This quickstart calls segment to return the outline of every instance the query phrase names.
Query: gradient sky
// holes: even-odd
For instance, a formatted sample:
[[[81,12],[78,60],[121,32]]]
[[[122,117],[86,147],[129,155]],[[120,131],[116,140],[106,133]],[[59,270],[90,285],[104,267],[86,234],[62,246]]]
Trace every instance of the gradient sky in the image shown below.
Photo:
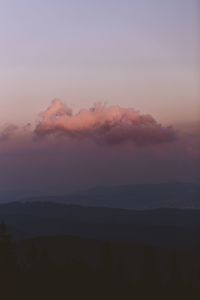
[[[138,1],[130,0],[65,0],[0,0],[0,125],[6,123],[20,123],[33,122],[40,111],[45,109],[53,98],[58,97],[75,109],[87,107],[98,101],[105,101],[111,104],[134,107],[144,113],[149,113],[159,120],[165,123],[171,123],[195,120],[199,119],[199,110],[198,99],[199,95],[198,82],[199,55],[198,20],[198,0],[142,0]]]
[[[56,193],[102,185],[170,181],[185,181],[197,182],[200,177],[200,140],[199,119],[199,39],[198,0],[100,0],[0,0],[0,190],[27,189]],[[100,105],[88,110],[95,102],[106,102],[108,106]],[[76,112],[82,109],[79,114],[72,115],[65,104]],[[58,101],[50,102],[55,98],[60,98],[63,102]],[[23,126],[30,122],[33,126]]]

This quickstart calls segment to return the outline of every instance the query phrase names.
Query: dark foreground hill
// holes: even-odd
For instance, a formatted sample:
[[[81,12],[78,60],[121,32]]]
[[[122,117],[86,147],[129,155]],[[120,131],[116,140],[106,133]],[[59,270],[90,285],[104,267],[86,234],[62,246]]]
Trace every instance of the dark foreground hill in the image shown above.
[[[192,210],[160,209],[155,210],[139,211],[108,208],[86,207],[68,205],[55,203],[38,202],[22,203],[17,202],[13,203],[0,205],[0,220],[4,220],[7,225],[7,231],[4,223],[0,224],[0,296],[4,299],[38,300],[51,299],[100,299],[110,300],[125,299],[136,299],[140,300],[153,299],[158,300],[196,299],[200,299],[200,210]],[[9,239],[8,230],[14,239]]]
[[[152,245],[174,247],[194,247],[200,245],[200,210],[187,210],[165,209],[138,211],[107,208],[86,207],[74,206],[61,204],[40,202],[22,203],[17,203],[4,204],[0,205],[0,219],[6,222],[14,238],[21,239],[41,236],[62,235],[71,235],[102,240],[108,240],[118,242],[133,243],[142,243]]]
[[[11,243],[7,237],[2,240],[0,231],[0,249],[4,249],[0,253],[0,280],[1,296],[5,299],[36,299],[40,300],[49,299],[103,299],[108,300],[125,299],[139,299],[144,300],[149,299],[162,300],[193,299],[199,299],[200,295],[200,248],[190,249],[178,249],[178,250],[160,247],[152,247],[145,245],[134,245],[86,239],[70,236],[65,236],[43,237],[17,241]]]

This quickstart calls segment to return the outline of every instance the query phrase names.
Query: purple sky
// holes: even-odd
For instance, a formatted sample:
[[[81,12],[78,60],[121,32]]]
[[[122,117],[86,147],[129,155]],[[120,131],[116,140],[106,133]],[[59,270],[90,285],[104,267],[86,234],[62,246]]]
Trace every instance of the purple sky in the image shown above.
[[[35,189],[61,192],[104,184],[122,184],[138,182],[179,181],[197,181],[199,174],[199,115],[199,20],[198,0],[143,0],[139,1],[129,0],[79,0],[75,1],[47,0],[0,0],[0,66],[0,189]],[[47,109],[54,98],[60,98],[64,104],[58,104],[60,110],[49,118],[39,114]],[[109,104],[101,112],[88,110],[93,104],[99,102]],[[74,110],[71,116],[65,108],[65,104]],[[167,128],[171,123],[174,128]],[[51,134],[60,135],[56,137]]]

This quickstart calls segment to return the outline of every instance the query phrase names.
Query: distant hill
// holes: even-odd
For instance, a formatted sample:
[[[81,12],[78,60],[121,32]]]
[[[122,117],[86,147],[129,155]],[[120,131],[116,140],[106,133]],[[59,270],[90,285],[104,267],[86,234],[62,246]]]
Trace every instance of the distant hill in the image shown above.
[[[176,183],[147,184],[124,185],[120,186],[98,187],[73,194],[69,194],[61,196],[50,196],[30,197],[24,200],[33,201],[53,202],[85,206],[104,207],[131,209],[152,209],[161,208],[196,209],[200,209],[200,184],[192,183]]]
[[[78,205],[84,203],[84,204],[90,206],[102,206],[119,208],[134,209],[141,209],[170,208],[200,208],[200,185],[191,183],[162,183],[158,184],[147,184],[129,185],[121,186],[105,187],[101,187],[89,190],[81,195],[78,201]]]
[[[87,238],[93,238],[101,240],[108,240],[118,242],[144,244],[160,246],[192,247],[200,244],[200,210],[186,210],[164,209],[141,211],[127,210],[107,208],[72,206],[62,204],[39,202],[21,203],[2,204],[0,206],[0,220],[4,220],[8,226],[10,231],[14,237],[18,239],[35,237],[40,236],[63,235],[72,235]]]
[[[105,187],[99,187],[74,194],[70,194],[62,196],[40,196],[22,197],[20,202],[16,202],[0,204],[0,221],[3,220],[8,224],[10,231],[14,237],[18,239],[35,237],[39,236],[62,235],[71,235],[102,240],[109,240],[128,243],[144,243],[152,245],[166,246],[170,245],[177,246],[193,246],[200,245],[200,185],[193,183],[163,183],[159,184],[145,184]]]
[[[17,201],[20,200],[24,200],[31,197],[31,198],[33,197],[34,198],[44,196],[45,194],[44,192],[31,190],[0,190],[0,203],[4,203]]]

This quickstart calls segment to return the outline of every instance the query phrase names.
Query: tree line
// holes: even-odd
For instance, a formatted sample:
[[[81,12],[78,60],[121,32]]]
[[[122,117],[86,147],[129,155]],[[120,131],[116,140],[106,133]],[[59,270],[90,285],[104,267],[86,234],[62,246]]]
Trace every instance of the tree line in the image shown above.
[[[144,247],[143,252],[143,262],[140,268],[140,274],[134,278],[133,273],[129,273],[126,267],[123,263],[118,264],[114,259],[115,245],[109,242],[104,243],[100,268],[93,267],[85,262],[80,260],[76,260],[59,263],[50,257],[48,250],[38,246],[32,245],[24,252],[19,254],[16,248],[16,242],[14,242],[8,232],[5,224],[1,222],[0,227],[0,293],[3,299],[98,299],[177,299],[199,299],[200,293],[200,278],[190,276],[187,281],[182,275],[181,267],[184,269],[184,265],[180,267],[177,263],[177,257],[178,253],[173,250],[167,262],[168,276],[166,281],[162,280],[164,270],[160,265],[156,249],[149,247]]]

